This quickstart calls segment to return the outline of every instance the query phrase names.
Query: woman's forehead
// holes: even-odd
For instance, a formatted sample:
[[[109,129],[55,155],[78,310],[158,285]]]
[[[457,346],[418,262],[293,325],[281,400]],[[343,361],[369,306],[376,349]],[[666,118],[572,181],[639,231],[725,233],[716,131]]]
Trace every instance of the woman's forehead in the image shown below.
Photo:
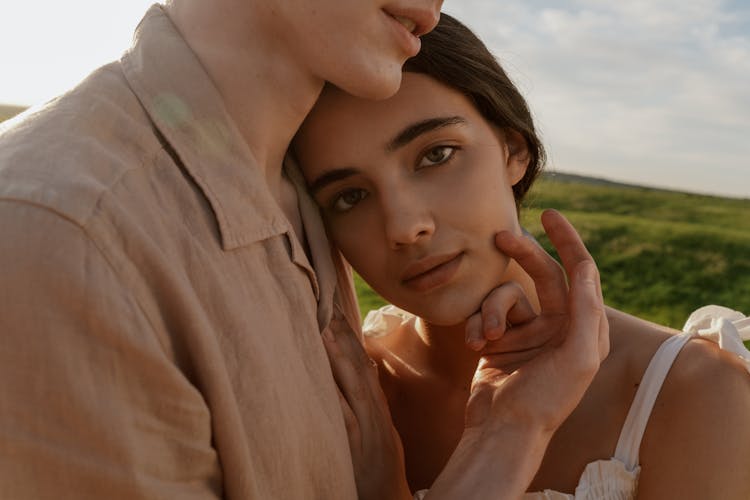
[[[377,121],[379,126],[390,125],[395,128],[405,121],[449,114],[470,114],[475,108],[464,95],[429,76],[423,74],[404,72],[400,89],[394,96],[381,100],[369,100],[352,96],[332,86],[326,87],[306,121],[302,132],[310,132],[310,128],[327,128],[336,123],[344,124],[348,127],[360,128]]]

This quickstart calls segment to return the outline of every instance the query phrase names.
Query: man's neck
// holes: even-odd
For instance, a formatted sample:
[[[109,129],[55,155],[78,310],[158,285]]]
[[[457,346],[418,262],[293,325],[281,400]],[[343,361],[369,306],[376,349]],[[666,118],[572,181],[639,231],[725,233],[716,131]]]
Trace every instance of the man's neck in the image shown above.
[[[264,27],[263,15],[254,12],[250,1],[245,8],[229,7],[227,2],[206,2],[202,0],[184,0],[167,4],[167,13],[198,58],[220,92],[227,110],[250,149],[259,167],[264,170],[271,191],[278,200],[281,196],[281,169],[284,156],[294,134],[318,97],[324,82],[316,78],[279,43],[279,36],[273,37]]]

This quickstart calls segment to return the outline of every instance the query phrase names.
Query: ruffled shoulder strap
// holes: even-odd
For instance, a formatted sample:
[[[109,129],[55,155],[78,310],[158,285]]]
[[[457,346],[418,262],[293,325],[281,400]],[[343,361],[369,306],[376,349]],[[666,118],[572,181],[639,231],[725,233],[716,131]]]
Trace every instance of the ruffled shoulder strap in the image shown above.
[[[657,350],[643,376],[641,382],[622,429],[614,457],[626,464],[627,468],[631,470],[638,465],[640,444],[652,410],[663,383],[674,361],[682,348],[690,338],[697,336],[714,341],[720,348],[735,353],[743,360],[746,367],[750,373],[750,352],[742,342],[750,338],[750,320],[741,313],[721,306],[710,305],[701,308],[692,313],[685,324],[683,333],[667,339]]]
[[[711,340],[719,345],[721,349],[732,352],[741,358],[750,373],[750,351],[745,346],[743,341],[750,340],[750,318],[739,312],[728,308],[715,305],[708,305],[694,311],[688,319],[683,329],[684,331],[700,337]]]
[[[370,337],[376,338],[386,335],[400,327],[406,323],[413,323],[413,328],[418,328],[421,320],[416,316],[393,305],[389,304],[378,309],[369,311],[364,319],[362,329],[364,335]]]
[[[614,457],[625,464],[628,470],[633,470],[639,465],[639,450],[643,435],[658,394],[675,359],[683,347],[692,336],[688,332],[668,338],[662,343],[652,358],[643,376],[627,416],[619,437]]]

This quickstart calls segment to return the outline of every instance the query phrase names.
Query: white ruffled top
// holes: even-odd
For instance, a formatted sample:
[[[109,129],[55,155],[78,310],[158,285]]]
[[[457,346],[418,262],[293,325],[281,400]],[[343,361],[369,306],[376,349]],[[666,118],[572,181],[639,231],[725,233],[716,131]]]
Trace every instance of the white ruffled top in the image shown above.
[[[614,456],[606,460],[598,460],[587,465],[573,495],[550,490],[524,494],[523,500],[625,500],[635,498],[640,470],[639,461],[639,448],[648,420],[661,387],[672,364],[682,348],[691,337],[699,336],[717,343],[720,348],[738,354],[750,374],[750,352],[742,342],[750,339],[750,319],[741,313],[724,307],[710,305],[700,308],[691,314],[683,329],[683,333],[669,338],[657,350],[645,372],[621,431]],[[419,319],[408,313],[393,306],[387,306],[368,314],[363,325],[365,336],[382,336],[400,326],[419,328]],[[422,490],[415,495],[415,500],[422,500],[428,490]]]

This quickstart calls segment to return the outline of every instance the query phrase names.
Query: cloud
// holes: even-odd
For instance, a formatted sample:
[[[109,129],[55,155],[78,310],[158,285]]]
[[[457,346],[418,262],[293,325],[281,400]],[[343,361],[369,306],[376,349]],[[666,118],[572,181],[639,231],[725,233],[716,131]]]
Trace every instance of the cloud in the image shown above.
[[[467,0],[445,4],[445,9],[472,27],[496,54],[528,98],[550,150],[553,168],[679,189],[750,197],[750,142],[745,137],[750,131],[750,94],[746,89],[750,80],[750,10],[740,2],[659,0],[655,1],[576,0],[568,2]]]

